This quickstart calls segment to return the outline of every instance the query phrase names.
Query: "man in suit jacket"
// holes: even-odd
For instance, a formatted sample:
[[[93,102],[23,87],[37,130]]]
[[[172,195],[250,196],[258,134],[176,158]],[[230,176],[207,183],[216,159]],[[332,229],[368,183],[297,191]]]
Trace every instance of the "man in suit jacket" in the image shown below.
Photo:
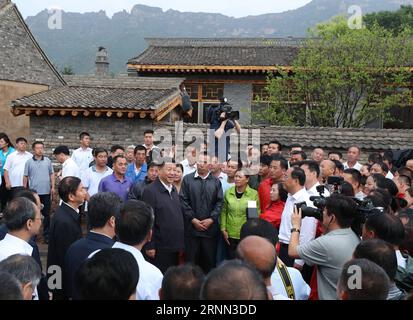
[[[160,165],[159,176],[157,180],[145,188],[143,195],[143,201],[150,205],[154,209],[155,220],[153,230],[153,237],[151,242],[146,245],[145,249],[147,255],[150,259],[149,261],[159,268],[164,273],[171,266],[178,265],[179,259],[179,253],[183,251],[184,247],[184,224],[183,213],[178,193],[173,184],[174,178],[175,163],[164,163]]]
[[[79,239],[70,246],[65,257],[65,279],[67,279],[65,291],[69,298],[77,299],[79,296],[78,291],[75,285],[75,275],[78,269],[89,256],[89,255],[98,250],[112,247],[114,243],[115,231],[115,219],[119,213],[122,201],[115,193],[99,193],[92,196],[88,204],[88,233],[85,238]]]
[[[86,191],[82,184],[80,178],[70,176],[65,178],[60,182],[58,190],[62,203],[52,218],[50,229],[49,244],[47,261],[48,271],[50,266],[54,266],[60,268],[62,279],[61,278],[62,287],[57,286],[57,288],[52,291],[54,300],[63,300],[67,298],[64,291],[65,284],[64,271],[64,259],[67,251],[70,245],[82,237],[82,232],[80,222],[80,217],[79,208],[84,202],[86,198]],[[49,278],[54,274],[48,274]]]

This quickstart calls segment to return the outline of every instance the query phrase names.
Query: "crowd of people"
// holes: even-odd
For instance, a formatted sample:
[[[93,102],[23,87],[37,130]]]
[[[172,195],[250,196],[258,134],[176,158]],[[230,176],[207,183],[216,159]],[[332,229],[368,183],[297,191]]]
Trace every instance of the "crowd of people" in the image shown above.
[[[135,299],[140,300],[229,300],[233,299],[292,300],[403,300],[412,298],[413,280],[413,159],[407,161],[403,167],[395,168],[391,150],[370,154],[366,163],[360,163],[361,153],[359,146],[349,146],[345,160],[340,152],[332,151],[327,154],[322,148],[316,148],[308,156],[300,145],[293,145],[287,151],[277,140],[262,145],[260,150],[251,145],[243,152],[245,161],[230,159],[222,163],[217,156],[208,154],[206,143],[186,148],[184,160],[180,163],[170,160],[159,162],[154,155],[166,155],[173,160],[175,149],[161,150],[154,143],[154,131],[146,130],[143,137],[143,144],[127,146],[114,145],[108,150],[98,147],[91,149],[91,135],[85,131],[79,135],[80,147],[71,153],[68,146],[58,146],[53,151],[53,157],[62,166],[57,173],[51,159],[46,156],[44,142],[34,141],[28,153],[28,140],[19,137],[13,145],[6,133],[0,133],[1,202],[0,249],[0,299],[73,300]],[[48,245],[47,269],[43,271],[38,245],[40,241]]]

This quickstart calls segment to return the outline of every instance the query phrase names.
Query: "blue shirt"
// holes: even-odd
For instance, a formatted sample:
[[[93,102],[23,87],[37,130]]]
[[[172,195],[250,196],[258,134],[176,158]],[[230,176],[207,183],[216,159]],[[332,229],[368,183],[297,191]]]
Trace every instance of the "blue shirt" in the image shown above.
[[[133,186],[133,182],[129,178],[125,176],[123,180],[123,181],[118,180],[115,175],[115,173],[112,174],[102,179],[99,185],[98,190],[100,192],[113,192],[117,194],[124,202],[128,199],[128,195],[130,191]]]
[[[12,147],[9,147],[8,151],[5,153],[4,154],[2,150],[0,150],[0,177],[3,176],[4,172],[4,165],[8,156],[9,155],[16,150]]]
[[[135,163],[132,163],[128,165],[127,170],[125,176],[127,177],[135,184],[139,182],[144,181],[147,174],[147,163],[145,163],[141,166],[140,171],[137,175],[135,169]]]

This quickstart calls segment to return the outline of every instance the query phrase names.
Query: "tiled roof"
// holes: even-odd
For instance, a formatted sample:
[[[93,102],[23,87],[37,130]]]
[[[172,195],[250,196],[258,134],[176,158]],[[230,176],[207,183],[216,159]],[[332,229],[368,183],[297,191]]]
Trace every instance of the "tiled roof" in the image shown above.
[[[63,79],[42,50],[30,31],[19,11],[16,5],[7,0],[0,1],[0,80],[5,80],[53,86],[60,86],[65,83]]]
[[[129,59],[129,64],[136,65],[175,65],[192,66],[196,65],[207,66],[289,66],[298,53],[299,47],[303,45],[304,39],[297,38],[271,39],[198,39],[172,39],[146,39],[150,45],[142,54],[135,58]]]
[[[91,76],[66,76],[67,86],[21,98],[13,102],[12,108],[22,109],[26,108],[45,109],[74,109],[81,110],[86,109],[101,110],[114,109],[114,111],[143,111],[157,110],[180,96],[179,86],[183,81],[183,79],[169,78],[133,78],[122,75],[114,78],[98,78]]]
[[[285,146],[288,147],[294,144],[300,144],[304,147],[311,148],[319,147],[327,149],[346,149],[352,145],[358,145],[361,149],[376,150],[390,149],[394,150],[413,149],[413,130],[385,129],[372,129],[368,128],[358,129],[354,129],[311,127],[291,127],[271,126],[267,127],[251,126],[243,126],[243,129],[261,129],[260,135],[261,143],[277,140]],[[208,125],[190,124],[184,124],[184,130],[191,128],[199,128],[205,131],[208,129]]]

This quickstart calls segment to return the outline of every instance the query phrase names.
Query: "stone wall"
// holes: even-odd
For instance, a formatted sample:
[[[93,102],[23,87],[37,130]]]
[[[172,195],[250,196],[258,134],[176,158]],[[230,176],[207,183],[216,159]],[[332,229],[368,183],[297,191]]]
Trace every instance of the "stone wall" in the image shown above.
[[[29,117],[26,116],[14,117],[11,112],[10,106],[12,101],[19,98],[48,90],[48,86],[44,85],[31,84],[18,82],[0,80],[0,132],[5,132],[9,135],[10,139],[14,142],[16,138],[21,136],[26,137],[29,135]]]
[[[124,146],[125,148],[130,145],[139,143],[143,144],[143,131],[153,128],[153,121],[148,119],[104,118],[66,117],[40,117],[32,116],[30,120],[30,131],[29,142],[31,143],[36,140],[43,141],[48,155],[51,155],[53,149],[60,145],[66,145],[71,149],[75,149],[79,147],[79,134],[83,131],[89,132],[92,139],[91,147],[103,147],[109,150],[112,145],[117,144]]]

